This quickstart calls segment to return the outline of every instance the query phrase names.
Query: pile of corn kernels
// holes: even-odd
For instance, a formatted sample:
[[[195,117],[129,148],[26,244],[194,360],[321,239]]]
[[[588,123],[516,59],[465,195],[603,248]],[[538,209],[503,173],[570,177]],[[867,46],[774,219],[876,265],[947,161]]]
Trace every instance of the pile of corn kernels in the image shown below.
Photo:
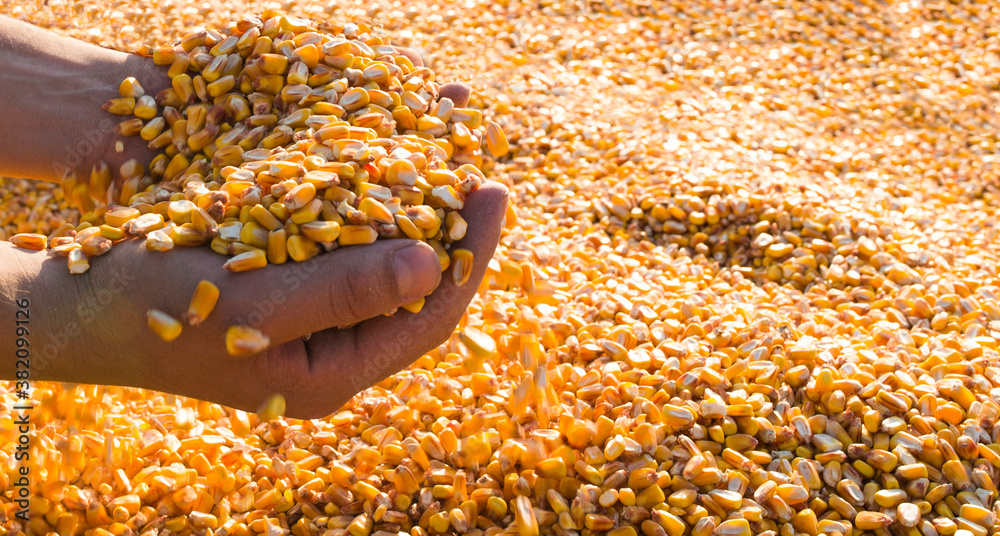
[[[132,389],[36,383],[32,454],[36,498],[27,528],[13,518],[14,426],[9,412],[0,412],[0,526],[10,534],[320,534],[334,536],[472,534],[662,536],[839,535],[986,536],[997,532],[1000,467],[1000,390],[997,205],[1000,110],[1000,6],[994,2],[828,2],[474,1],[367,2],[285,2],[275,6],[296,16],[371,22],[399,45],[419,48],[442,79],[468,81],[474,91],[470,107],[486,109],[508,135],[511,154],[482,164],[484,174],[512,184],[518,222],[506,230],[478,295],[451,340],[320,421],[270,420],[205,402]],[[176,39],[192,28],[272,7],[260,2],[94,2],[89,7],[51,0],[2,8],[40,26],[123,50]],[[0,220],[5,234],[53,229],[72,218],[57,188],[5,180]],[[15,403],[13,386],[3,385],[0,400],[5,410]]]

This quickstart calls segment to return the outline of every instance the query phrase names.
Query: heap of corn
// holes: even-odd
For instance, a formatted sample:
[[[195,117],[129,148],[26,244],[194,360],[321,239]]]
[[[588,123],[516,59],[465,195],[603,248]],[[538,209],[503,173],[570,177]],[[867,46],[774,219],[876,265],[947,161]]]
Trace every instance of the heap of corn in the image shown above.
[[[317,19],[375,20],[396,44],[422,48],[441,76],[472,81],[474,106],[491,113],[510,138],[511,155],[482,169],[511,182],[519,221],[506,231],[478,295],[451,340],[323,420],[268,420],[213,404],[132,389],[37,384],[31,467],[37,478],[30,527],[12,518],[13,421],[0,415],[3,525],[12,534],[317,534],[362,536],[395,534],[718,535],[986,535],[996,533],[1000,459],[1000,386],[996,152],[1000,127],[1000,11],[995,2],[644,2],[373,2],[289,3],[288,12]],[[51,1],[46,6],[8,8],[43,26],[129,50],[142,39],[176,39],[190,28],[263,6],[209,1],[80,11]],[[5,224],[29,231],[32,213],[59,213],[37,205],[42,189],[5,206]],[[12,386],[3,404],[15,404]]]

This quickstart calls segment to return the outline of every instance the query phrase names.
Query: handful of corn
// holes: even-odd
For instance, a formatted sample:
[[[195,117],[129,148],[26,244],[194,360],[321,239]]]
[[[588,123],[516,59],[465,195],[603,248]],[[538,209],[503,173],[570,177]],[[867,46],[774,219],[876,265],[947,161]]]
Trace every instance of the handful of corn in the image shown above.
[[[80,207],[82,224],[61,226],[49,236],[28,233],[13,235],[11,243],[30,250],[50,247],[54,255],[67,256],[70,273],[79,274],[89,270],[89,259],[106,253],[115,241],[142,238],[150,252],[208,244],[212,250],[231,257],[223,267],[237,273],[292,261],[301,262],[338,247],[369,244],[380,238],[407,238],[426,241],[437,251],[443,271],[451,268],[455,283],[465,284],[472,266],[472,252],[450,246],[465,236],[467,223],[460,214],[465,198],[483,182],[481,145],[497,158],[509,151],[503,132],[495,122],[484,123],[480,110],[458,107],[450,98],[441,96],[432,70],[415,66],[406,55],[357,24],[320,24],[268,10],[261,17],[244,17],[221,32],[203,28],[188,33],[176,44],[140,49],[158,65],[168,66],[172,87],[150,96],[134,77],[121,81],[120,95],[103,106],[108,112],[127,117],[115,129],[121,136],[139,136],[160,152],[147,167],[133,159],[120,166],[120,185],[105,162],[95,166],[87,182],[80,182],[71,170],[62,179],[64,195]],[[180,334],[180,323],[162,311],[149,311],[149,326],[168,342]],[[417,313],[423,300],[406,307]]]

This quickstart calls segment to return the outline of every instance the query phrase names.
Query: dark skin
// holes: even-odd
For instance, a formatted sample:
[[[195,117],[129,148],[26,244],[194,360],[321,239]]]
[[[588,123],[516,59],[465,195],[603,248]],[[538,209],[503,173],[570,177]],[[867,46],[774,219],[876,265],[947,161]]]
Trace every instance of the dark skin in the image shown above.
[[[208,400],[252,412],[273,392],[285,395],[287,417],[316,419],[333,413],[356,393],[398,371],[448,339],[473,297],[499,240],[506,208],[507,188],[491,181],[469,196],[462,214],[470,226],[466,237],[455,246],[471,250],[476,258],[469,282],[458,288],[427,244],[411,240],[381,240],[371,245],[342,248],[301,263],[289,263],[236,274],[221,268],[226,259],[206,248],[180,248],[160,253],[147,252],[138,239],[117,243],[108,254],[91,260],[91,269],[83,275],[69,275],[65,259],[0,243],[0,309],[7,319],[15,317],[19,299],[30,300],[31,381],[60,381],[140,387]],[[102,126],[120,121],[100,108],[127,75],[136,77],[150,95],[170,85],[164,70],[149,59],[108,50],[0,17],[0,63],[7,67],[0,90],[0,114],[12,128],[0,128],[0,175],[58,181],[67,167],[86,178],[90,167],[103,159],[115,170],[130,157],[148,163],[154,155],[138,137],[125,138],[125,153],[117,153],[114,142],[119,138]],[[222,292],[216,308],[201,326],[185,326],[179,338],[167,344],[146,326],[145,311],[156,308],[181,319],[197,284],[202,278],[214,282]],[[225,330],[236,324],[252,325],[271,338],[271,348],[243,359],[227,355]],[[469,88],[462,84],[448,84],[440,92],[462,107],[468,103]],[[426,296],[425,307],[416,315],[398,307]],[[3,330],[0,347],[16,349],[14,330]],[[90,151],[78,151],[82,132],[91,134]],[[14,367],[2,367],[0,380],[14,380]],[[399,49],[417,64],[423,63],[413,50]],[[43,72],[34,66],[49,65]]]

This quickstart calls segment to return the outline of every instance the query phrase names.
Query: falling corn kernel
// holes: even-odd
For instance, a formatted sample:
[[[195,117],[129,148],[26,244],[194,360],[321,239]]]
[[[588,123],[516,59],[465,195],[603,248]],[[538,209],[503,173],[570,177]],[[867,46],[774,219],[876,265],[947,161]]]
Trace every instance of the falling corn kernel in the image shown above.
[[[192,297],[187,313],[186,318],[189,325],[196,326],[203,322],[207,318],[214,308],[218,300],[220,293],[219,288],[211,282],[206,280],[202,280],[198,284]]]
[[[479,356],[484,357],[490,356],[496,352],[496,342],[492,337],[481,331],[475,328],[467,327],[459,333],[459,338],[472,353]]]
[[[494,121],[487,122],[487,129],[486,133],[487,145],[490,152],[495,158],[499,158],[505,155],[509,152],[509,145],[506,137],[500,126]]]
[[[229,354],[233,356],[247,356],[259,353],[266,349],[270,343],[269,338],[256,329],[246,326],[237,325],[229,328],[226,334],[226,347]]]
[[[166,342],[170,342],[174,340],[180,335],[182,328],[181,323],[166,313],[156,309],[151,309],[147,311],[147,323],[150,329],[159,337]]]
[[[256,413],[261,421],[264,422],[277,419],[283,416],[286,408],[286,402],[284,397],[281,393],[276,393],[271,395],[261,404]]]

